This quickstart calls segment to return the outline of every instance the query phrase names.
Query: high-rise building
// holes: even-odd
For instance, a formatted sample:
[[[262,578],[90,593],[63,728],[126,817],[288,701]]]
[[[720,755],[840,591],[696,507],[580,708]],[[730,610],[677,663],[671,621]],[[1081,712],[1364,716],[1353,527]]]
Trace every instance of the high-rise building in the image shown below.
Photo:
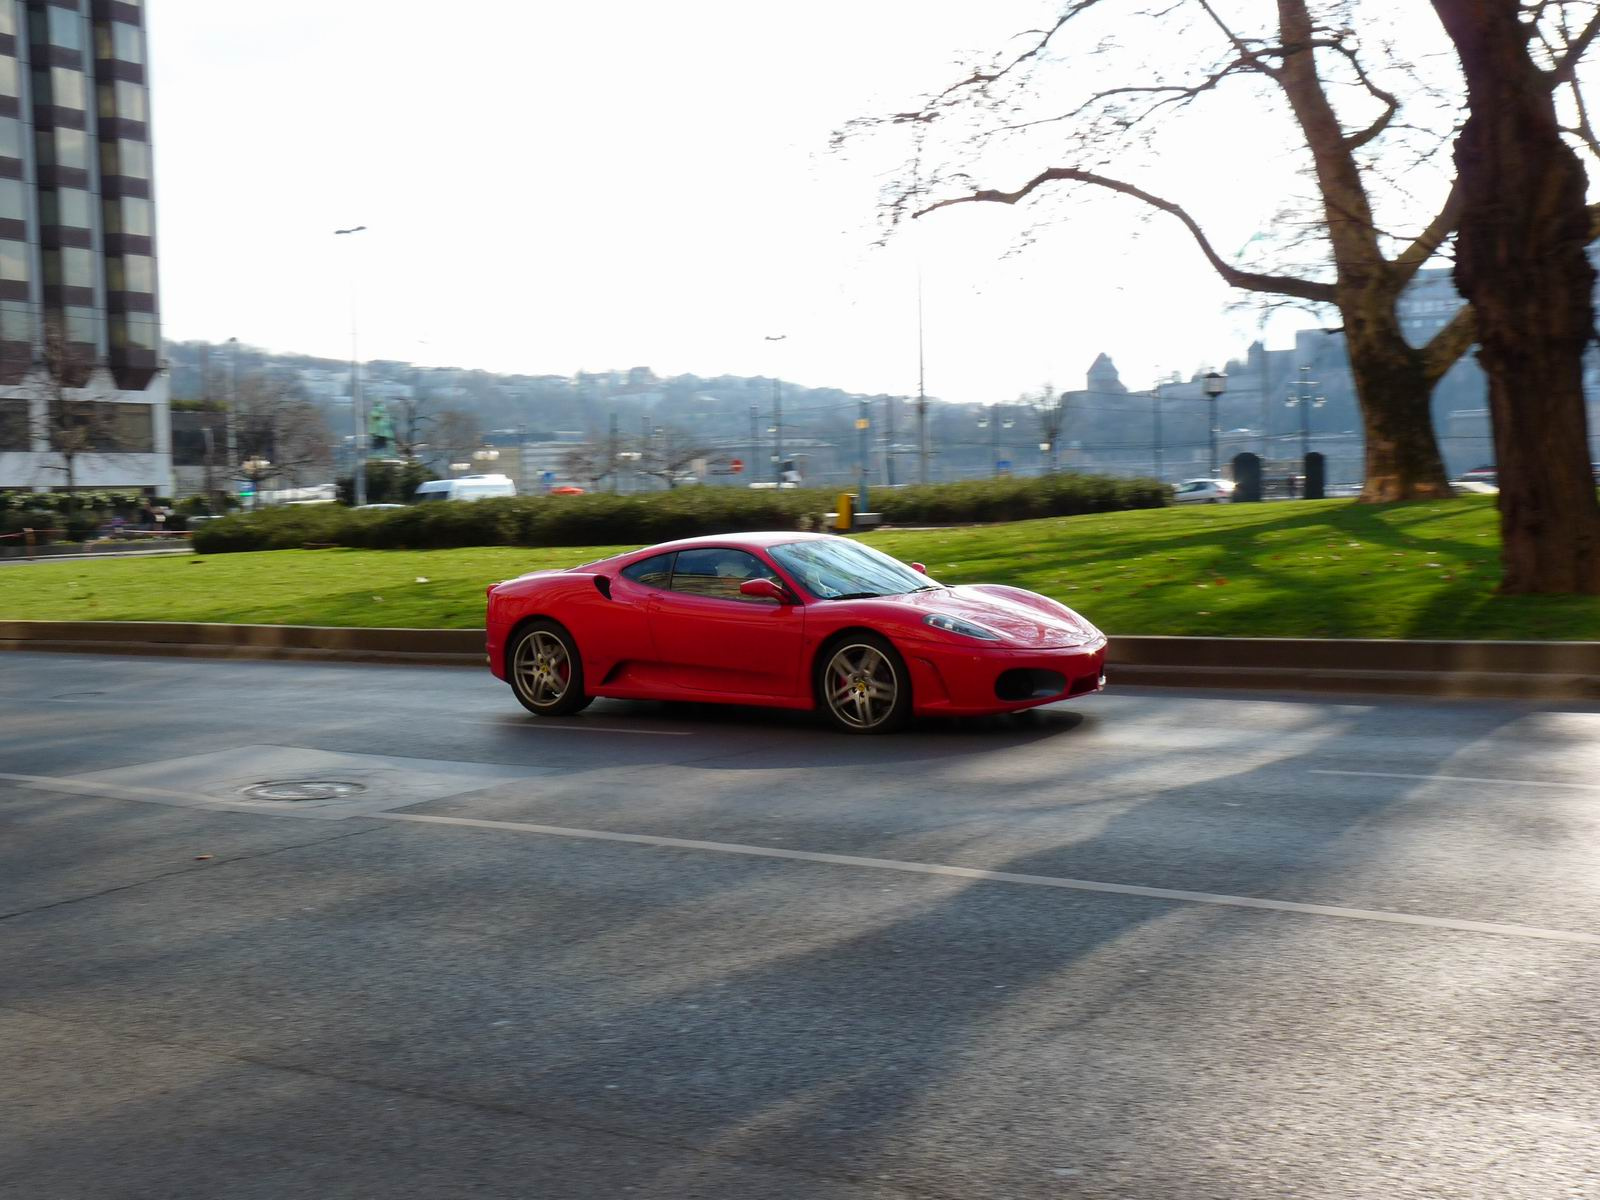
[[[0,488],[62,488],[70,481],[78,487],[170,489],[172,474],[166,376],[161,367],[147,51],[142,0],[0,0]]]

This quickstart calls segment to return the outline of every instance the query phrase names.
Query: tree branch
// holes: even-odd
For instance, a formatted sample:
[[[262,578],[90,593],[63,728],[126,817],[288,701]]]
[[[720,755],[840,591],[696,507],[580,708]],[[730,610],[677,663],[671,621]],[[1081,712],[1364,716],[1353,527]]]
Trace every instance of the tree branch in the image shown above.
[[[1597,36],[1600,36],[1600,11],[1597,11],[1577,37],[1569,43],[1565,54],[1561,56],[1546,78],[1551,91],[1574,78],[1578,64]]]
[[[1458,179],[1454,184],[1442,208],[1430,224],[1394,261],[1398,283],[1403,287],[1417,272],[1454,230],[1459,220],[1463,201],[1462,190]]]
[[[974,70],[970,76],[950,85],[935,95],[919,111],[896,114],[894,119],[899,122],[932,120],[934,110],[942,105],[952,94],[974,87],[984,87],[998,81],[1042,53],[1059,30],[1079,14],[1097,4],[1101,0],[1075,0],[1047,30],[1037,31],[1039,38],[1029,49],[1015,57],[1002,67],[990,71]]]
[[[1219,86],[1222,81],[1242,70],[1255,70],[1244,59],[1236,59],[1199,82],[1191,85],[1128,85],[1107,89],[1090,96],[1072,110],[1054,116],[999,126],[994,133],[1006,133],[1077,118],[1095,105],[1119,96],[1160,96],[1138,115],[1126,115],[1132,111],[1131,105],[1116,118],[1119,128],[1125,132],[1143,124],[1163,108],[1177,104],[1183,104]]]
[[[1332,47],[1345,56],[1362,84],[1372,96],[1384,104],[1384,110],[1365,130],[1346,136],[1346,144],[1352,150],[1362,147],[1377,137],[1388,127],[1400,108],[1400,101],[1394,94],[1380,87],[1368,76],[1355,49],[1338,40]]]
[[[1072,168],[1048,168],[1013,193],[984,188],[969,195],[941,200],[914,213],[914,218],[957,204],[984,202],[1013,205],[1049,182],[1060,181],[1084,183],[1131,197],[1175,217],[1185,225],[1214,269],[1232,286],[1249,290],[1288,295],[1320,303],[1334,303],[1335,295],[1333,285],[1289,276],[1271,275],[1240,270],[1221,258],[1196,221],[1180,206],[1126,182]]]
[[[1477,334],[1475,311],[1469,303],[1456,311],[1452,318],[1422,349],[1425,375],[1430,387],[1446,374],[1476,340]]]
[[[1251,49],[1246,41],[1238,36],[1219,15],[1208,0],[1198,0],[1199,5],[1233,46],[1242,59],[1252,64],[1258,70],[1276,80],[1278,68],[1269,67],[1260,61],[1259,52]]]

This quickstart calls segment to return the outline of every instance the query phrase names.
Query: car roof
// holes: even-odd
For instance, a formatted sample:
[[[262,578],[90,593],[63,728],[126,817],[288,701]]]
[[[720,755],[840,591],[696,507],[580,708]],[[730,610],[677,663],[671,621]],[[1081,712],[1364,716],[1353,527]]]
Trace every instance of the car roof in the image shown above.
[[[767,550],[775,546],[804,541],[846,540],[827,534],[806,533],[794,531],[762,531],[700,536],[667,542],[616,555],[584,566],[591,567],[606,563],[634,561],[660,554],[706,547],[752,550]]]

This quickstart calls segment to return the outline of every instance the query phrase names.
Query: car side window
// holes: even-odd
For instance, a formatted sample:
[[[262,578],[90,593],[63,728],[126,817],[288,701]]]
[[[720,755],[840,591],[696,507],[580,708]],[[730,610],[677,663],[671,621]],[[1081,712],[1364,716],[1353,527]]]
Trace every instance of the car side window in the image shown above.
[[[751,553],[730,549],[706,548],[678,552],[672,573],[671,590],[707,597],[759,603],[770,602],[740,594],[740,585],[747,580],[765,578],[777,581],[777,575]]]
[[[669,553],[650,557],[634,563],[623,569],[620,575],[634,582],[645,586],[666,589],[669,585],[672,573],[673,555]]]

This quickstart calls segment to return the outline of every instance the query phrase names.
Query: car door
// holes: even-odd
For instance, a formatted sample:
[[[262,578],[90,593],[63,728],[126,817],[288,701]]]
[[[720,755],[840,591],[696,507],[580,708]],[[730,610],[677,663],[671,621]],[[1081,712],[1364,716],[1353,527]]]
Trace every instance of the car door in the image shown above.
[[[804,611],[799,605],[741,595],[739,588],[745,580],[761,578],[779,579],[775,572],[752,553],[730,548],[705,547],[677,552],[668,589],[651,594],[650,631],[659,657],[681,687],[709,694],[792,698],[798,692]]]

